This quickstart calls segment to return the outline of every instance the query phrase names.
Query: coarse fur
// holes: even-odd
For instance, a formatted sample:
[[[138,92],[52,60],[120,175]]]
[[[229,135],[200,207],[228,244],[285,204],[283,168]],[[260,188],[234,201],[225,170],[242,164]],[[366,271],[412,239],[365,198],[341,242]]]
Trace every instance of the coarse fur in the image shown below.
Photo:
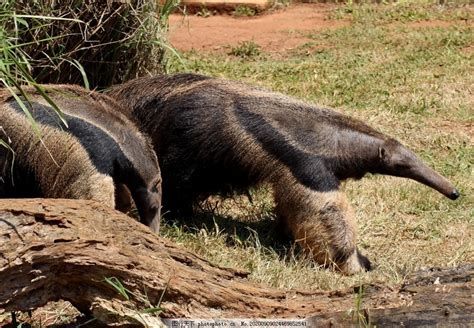
[[[138,209],[141,221],[158,232],[161,206],[161,176],[156,155],[149,141],[130,120],[117,109],[120,105],[108,96],[89,91],[76,86],[62,85],[44,85],[46,92],[62,112],[68,126],[62,123],[50,104],[33,88],[25,88],[28,98],[23,100],[35,120],[40,133],[38,134],[19,105],[7,90],[0,91],[0,134],[3,140],[8,140],[16,159],[12,167],[12,153],[3,147],[0,151],[3,184],[0,180],[0,197],[35,197],[91,199],[125,211],[129,204],[131,195]]]
[[[3,180],[0,184],[2,188],[1,197],[21,198],[28,197],[66,198],[95,200],[111,207],[115,206],[113,181],[110,176],[98,173],[81,144],[72,136],[56,129],[46,126],[41,127],[42,142],[40,142],[38,135],[33,131],[30,122],[21,114],[2,106],[0,114],[0,120],[2,127],[2,140],[5,135],[11,136],[9,145],[14,153],[2,147],[0,152],[2,160],[1,173]],[[15,162],[11,160],[15,154]]]
[[[331,263],[347,274],[370,268],[370,262],[357,250],[354,214],[345,196],[339,189],[340,181],[350,178],[360,179],[367,173],[379,173],[412,178],[434,188],[453,199],[459,194],[449,182],[424,164],[410,151],[395,140],[357,120],[329,109],[325,109],[276,93],[238,82],[192,74],[177,74],[172,76],[161,76],[137,79],[113,88],[109,94],[123,104],[126,111],[152,139],[159,158],[164,179],[164,208],[173,215],[186,216],[191,214],[193,202],[217,193],[226,194],[266,183],[274,188],[277,214],[299,243],[320,263]]]

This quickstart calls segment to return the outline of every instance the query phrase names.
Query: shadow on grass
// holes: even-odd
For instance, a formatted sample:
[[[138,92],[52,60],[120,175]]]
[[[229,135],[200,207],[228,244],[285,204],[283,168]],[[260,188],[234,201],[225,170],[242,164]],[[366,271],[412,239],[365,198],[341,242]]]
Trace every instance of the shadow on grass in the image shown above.
[[[246,220],[238,217],[243,215],[235,215],[223,214],[221,208],[215,204],[205,201],[198,204],[194,204],[194,215],[187,217],[178,217],[170,215],[166,212],[162,212],[162,223],[161,230],[163,235],[175,240],[179,240],[185,235],[199,235],[200,231],[204,230],[209,234],[217,237],[217,235],[224,236],[227,247],[261,247],[275,253],[281,261],[303,253],[300,247],[295,242],[293,237],[272,211],[272,207],[264,209],[262,208],[255,213],[245,214],[242,216],[252,218]],[[138,211],[134,208],[126,214],[134,218],[139,221]]]
[[[198,234],[200,230],[204,229],[205,231],[225,236],[225,241],[228,247],[236,247],[239,240],[239,244],[258,245],[264,248],[273,250],[281,259],[286,258],[289,250],[295,248],[294,240],[290,234],[286,231],[284,226],[271,213],[262,217],[257,221],[242,221],[228,215],[215,214],[210,211],[204,211],[198,210],[192,217],[186,218],[170,218],[163,220],[166,225],[172,227],[174,226],[184,233],[191,234]]]

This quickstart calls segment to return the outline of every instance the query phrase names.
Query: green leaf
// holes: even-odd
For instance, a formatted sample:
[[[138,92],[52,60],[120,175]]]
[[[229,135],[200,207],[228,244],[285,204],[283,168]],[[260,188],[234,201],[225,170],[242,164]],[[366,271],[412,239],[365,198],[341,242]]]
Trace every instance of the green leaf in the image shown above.
[[[36,15],[28,15],[20,14],[20,15],[13,13],[13,17],[16,18],[30,18],[47,20],[64,21],[68,21],[80,23],[84,23],[84,21],[78,19],[59,17],[50,16]],[[6,16],[10,15],[8,14],[8,12]]]
[[[162,308],[158,307],[150,307],[152,308],[147,308],[141,311],[141,313],[149,314],[162,312],[163,310]]]
[[[35,88],[40,95],[51,105],[58,115],[61,121],[65,126],[67,129],[68,127],[68,126],[67,122],[64,117],[64,115],[60,108],[57,105],[49,96],[45,90],[45,88],[41,85],[34,82],[30,82]]]
[[[104,277],[105,281],[117,290],[117,292],[123,296],[126,300],[130,300],[126,288],[124,287],[119,279],[115,277],[109,277],[111,278]]]
[[[33,129],[39,138],[41,139],[41,131],[36,123],[36,122],[32,116],[31,113],[26,106],[24,102],[11,87],[7,84],[5,84],[6,87],[10,93],[14,98],[26,116],[31,125],[32,125]],[[16,85],[17,89],[22,95],[25,99],[28,99],[27,95],[21,87],[20,85]]]
[[[78,60],[74,59],[70,60],[66,60],[70,63],[77,68],[80,72],[83,78],[84,86],[87,90],[90,90],[90,87],[88,78],[84,68],[80,63]]]

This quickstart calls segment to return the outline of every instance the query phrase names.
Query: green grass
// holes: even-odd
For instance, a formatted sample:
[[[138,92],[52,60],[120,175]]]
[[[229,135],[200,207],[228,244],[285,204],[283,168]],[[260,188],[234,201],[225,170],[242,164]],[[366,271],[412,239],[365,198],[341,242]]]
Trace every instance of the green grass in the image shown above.
[[[306,258],[291,241],[281,237],[277,232],[271,192],[266,189],[255,192],[253,204],[243,197],[227,200],[210,199],[212,210],[185,224],[165,225],[164,230],[168,237],[221,265],[244,268],[251,272],[251,280],[275,287],[331,290],[373,281],[398,283],[415,270],[435,266],[453,266],[474,261],[473,237],[474,233],[473,125],[474,114],[473,7],[464,2],[449,1],[442,6],[429,1],[408,2],[396,5],[341,6],[332,12],[330,19],[344,19],[350,21],[350,26],[307,33],[311,41],[295,50],[277,55],[260,50],[260,55],[248,58],[232,55],[189,52],[182,54],[183,63],[175,61],[172,65],[174,71],[190,71],[245,81],[345,112],[364,121],[408,145],[433,167],[453,181],[462,192],[462,197],[454,203],[434,191],[413,181],[383,176],[369,176],[359,181],[348,181],[344,187],[356,211],[358,222],[360,247],[376,265],[375,271],[354,277],[346,277],[319,267]],[[430,24],[419,23],[428,20]]]
[[[178,5],[177,0],[169,0],[158,3],[152,0],[133,2],[99,2],[91,3],[87,1],[64,0],[59,3],[43,0],[28,2],[16,0],[5,0],[0,3],[0,60],[6,55],[9,62],[10,57],[4,50],[5,40],[21,47],[21,54],[15,49],[18,62],[27,65],[28,73],[37,83],[49,83],[90,84],[91,88],[105,88],[111,85],[123,82],[146,72],[163,72],[166,61],[165,51],[169,46],[164,36],[167,31],[168,16]],[[0,62],[0,74],[6,70]]]
[[[238,5],[232,13],[233,16],[240,17],[248,17],[255,16],[257,13],[256,9],[243,5]]]
[[[437,20],[446,21],[472,19],[472,12],[464,9],[469,6],[470,0],[403,0],[401,1],[395,1],[391,4],[387,5],[379,5],[371,4],[353,5],[348,0],[346,5],[334,10],[330,17],[334,19],[351,19],[354,23],[378,24],[400,22],[404,23],[409,22]]]
[[[212,10],[208,9],[205,5],[201,5],[199,10],[196,14],[196,16],[200,16],[205,18],[208,17],[213,16],[214,14]]]
[[[251,58],[259,56],[261,53],[261,48],[258,44],[253,41],[245,41],[240,43],[236,46],[231,48],[229,54],[235,56],[247,59],[247,60]]]

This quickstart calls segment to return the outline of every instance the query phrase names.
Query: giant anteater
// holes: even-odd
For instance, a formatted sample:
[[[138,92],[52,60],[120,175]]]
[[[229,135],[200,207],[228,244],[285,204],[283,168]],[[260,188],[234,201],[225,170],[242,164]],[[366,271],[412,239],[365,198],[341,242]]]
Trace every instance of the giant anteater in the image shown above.
[[[343,272],[351,274],[370,267],[370,261],[357,250],[354,214],[345,196],[339,189],[340,181],[350,178],[360,178],[369,172],[410,178],[432,187],[451,199],[457,198],[459,194],[449,181],[428,167],[409,150],[395,140],[373,129],[362,122],[329,109],[325,109],[279,94],[238,82],[192,74],[175,74],[177,75],[140,78],[112,88],[110,95],[121,102],[140,127],[151,136],[160,162],[163,176],[164,208],[177,215],[189,215],[194,201],[215,193],[224,193],[230,190],[241,190],[267,182],[274,188],[277,214],[299,243],[320,263],[333,263]]]
[[[123,201],[129,199],[128,189],[136,205],[142,222],[151,227],[154,231],[158,231],[161,206],[161,176],[156,155],[148,139],[142,135],[133,123],[117,110],[119,104],[109,97],[74,86],[61,85],[49,86],[45,85],[46,93],[62,111],[68,126],[63,125],[49,103],[32,88],[27,88],[28,98],[23,100],[37,123],[39,134],[31,124],[19,104],[7,90],[0,90],[0,136],[4,141],[8,140],[16,158],[12,166],[12,153],[0,145],[0,197],[35,197],[89,199],[95,200],[111,206],[124,207]]]

